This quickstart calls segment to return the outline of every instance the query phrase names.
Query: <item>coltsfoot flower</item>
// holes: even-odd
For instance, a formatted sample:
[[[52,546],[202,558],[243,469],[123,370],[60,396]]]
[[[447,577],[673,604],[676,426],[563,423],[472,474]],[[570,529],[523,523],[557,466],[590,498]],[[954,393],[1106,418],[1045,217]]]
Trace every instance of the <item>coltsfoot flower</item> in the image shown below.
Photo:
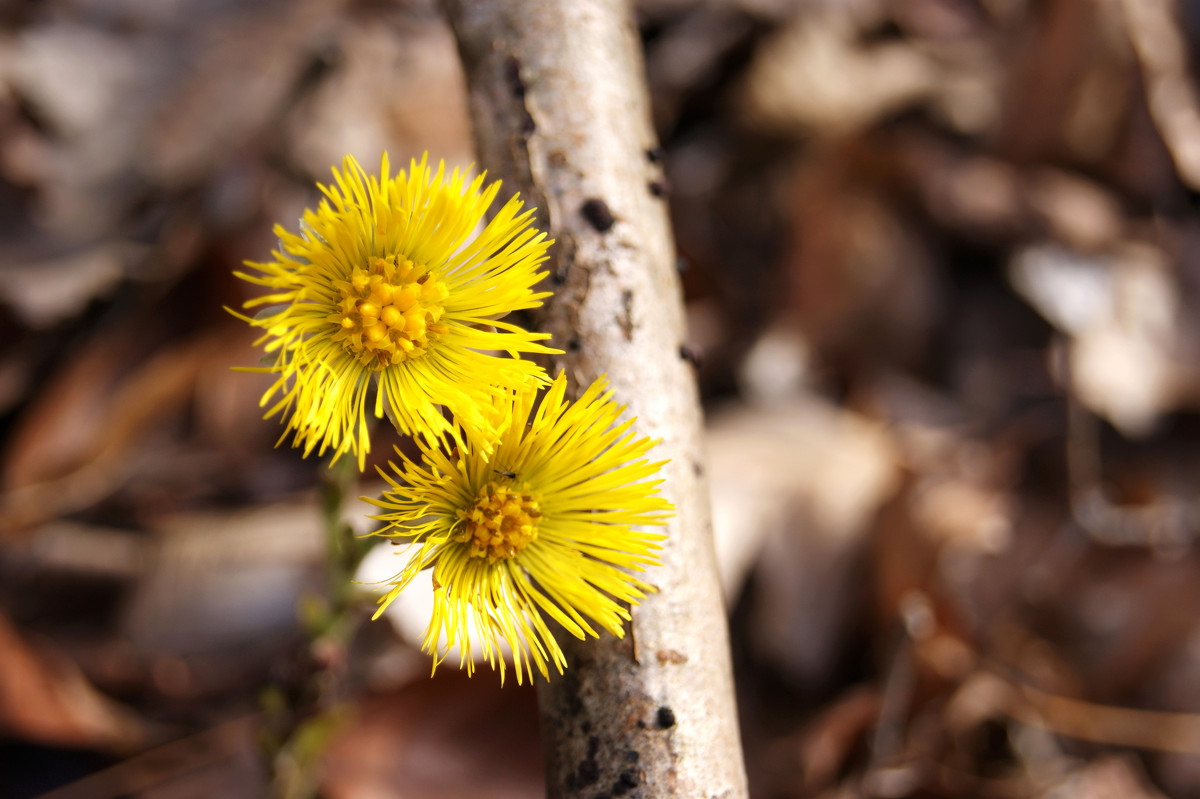
[[[380,177],[370,176],[348,155],[317,209],[304,211],[299,234],[275,227],[281,243],[271,263],[247,263],[257,274],[236,272],[241,279],[270,288],[270,294],[247,301],[245,308],[264,307],[255,317],[239,316],[265,332],[257,342],[275,362],[262,370],[278,375],[261,402],[286,419],[284,438],[294,430],[293,445],[321,453],[332,447],[335,459],[350,451],[362,467],[369,447],[367,420],[369,395],[374,388],[373,414],[380,418],[387,409],[401,434],[449,432],[452,428],[439,406],[447,408],[463,428],[483,432],[495,430],[487,413],[495,398],[516,389],[549,382],[542,369],[518,354],[558,352],[536,342],[549,337],[499,320],[510,312],[539,306],[548,293],[531,289],[546,273],[538,271],[551,241],[530,226],[531,214],[515,196],[478,230],[501,185],[498,181],[485,187],[482,174],[471,182],[457,169],[447,178],[443,163],[434,172],[423,158],[391,177],[387,154],[383,154]]]
[[[500,430],[489,442],[473,431],[419,441],[422,464],[402,456],[403,466],[391,465],[397,477],[386,476],[391,486],[375,504],[386,511],[377,518],[389,523],[379,534],[409,543],[407,564],[395,578],[376,616],[423,570],[432,568],[434,611],[422,647],[439,663],[457,643],[468,668],[471,630],[477,630],[486,660],[504,676],[506,664],[502,643],[511,651],[518,682],[535,669],[548,678],[548,663],[561,672],[567,662],[546,621],[548,616],[578,638],[597,635],[597,626],[619,637],[630,610],[652,587],[632,574],[657,563],[662,534],[638,530],[638,526],[665,524],[674,508],[657,494],[661,479],[652,479],[663,462],[651,462],[645,457],[656,442],[636,435],[603,380],[595,382],[574,404],[563,400],[567,381],[560,373],[534,410],[537,391],[531,387],[495,400]]]

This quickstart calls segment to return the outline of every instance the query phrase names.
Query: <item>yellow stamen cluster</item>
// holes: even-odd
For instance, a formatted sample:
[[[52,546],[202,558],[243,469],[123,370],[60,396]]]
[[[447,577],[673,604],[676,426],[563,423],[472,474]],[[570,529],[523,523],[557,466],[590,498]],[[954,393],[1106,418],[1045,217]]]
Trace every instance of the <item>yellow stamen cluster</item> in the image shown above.
[[[493,482],[482,488],[472,508],[460,511],[458,516],[466,522],[459,540],[470,545],[469,556],[475,558],[487,558],[489,563],[514,557],[537,537],[537,521],[541,516],[539,497],[526,491],[516,491],[511,486],[499,485]]]
[[[335,281],[333,285],[343,293],[337,311],[327,318],[339,327],[332,340],[341,342],[346,351],[365,366],[377,371],[426,354],[431,338],[447,332],[447,327],[438,323],[444,311],[442,303],[449,295],[447,288],[424,266],[392,254],[386,258],[372,257],[368,268],[354,267],[348,281]]]

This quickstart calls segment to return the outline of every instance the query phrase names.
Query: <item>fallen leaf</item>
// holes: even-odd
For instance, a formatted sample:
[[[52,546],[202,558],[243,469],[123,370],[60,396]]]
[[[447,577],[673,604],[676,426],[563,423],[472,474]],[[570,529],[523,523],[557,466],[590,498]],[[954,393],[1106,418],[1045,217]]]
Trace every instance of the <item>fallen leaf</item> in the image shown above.
[[[4,616],[0,616],[0,731],[15,738],[56,746],[101,749],[126,752],[136,750],[142,744],[145,732],[141,723],[131,712],[96,691],[72,662],[51,652],[38,649],[25,640]]]

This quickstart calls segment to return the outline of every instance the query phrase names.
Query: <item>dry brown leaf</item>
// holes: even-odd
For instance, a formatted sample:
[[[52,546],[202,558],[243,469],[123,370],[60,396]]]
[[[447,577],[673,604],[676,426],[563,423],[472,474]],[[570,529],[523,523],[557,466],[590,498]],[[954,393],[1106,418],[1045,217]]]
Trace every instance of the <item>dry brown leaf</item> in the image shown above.
[[[157,520],[160,545],[126,608],[121,624],[122,635],[142,651],[178,653],[222,651],[241,646],[247,650],[296,625],[297,601],[304,591],[317,591],[325,535],[319,509],[312,501],[295,500],[290,503],[222,513],[189,512]]]
[[[0,732],[19,739],[58,746],[125,751],[135,750],[142,743],[145,732],[141,723],[132,713],[96,691],[71,661],[31,646],[4,617],[0,615]]]
[[[245,340],[244,330],[231,334],[206,335],[165,348],[124,374],[128,367],[121,354],[129,343],[123,333],[97,338],[46,388],[12,438],[3,467],[4,494],[0,498],[0,530],[10,531],[88,507],[120,487],[135,464],[129,453],[162,419],[179,410],[196,389],[198,379],[215,359],[228,362],[232,337],[240,344]]]
[[[1130,757],[1112,756],[1088,764],[1069,775],[1058,784],[1041,795],[1045,799],[1165,799],[1163,795],[1149,784],[1141,770]]]
[[[501,686],[493,674],[487,672],[471,679],[459,672],[445,670],[429,681],[418,681],[394,694],[368,697],[360,703],[354,723],[330,747],[325,760],[322,794],[330,799],[437,799],[454,796],[470,796],[476,799],[531,799],[545,795],[541,750],[537,733],[536,702],[531,687]]]
[[[747,630],[759,655],[805,683],[825,678],[846,632],[845,625],[860,592],[855,580],[866,537],[876,513],[896,487],[899,476],[894,443],[884,429],[866,419],[811,397],[797,397],[774,406],[728,408],[711,418],[706,442],[718,563],[728,601],[735,601],[749,568],[755,567],[755,599]]]
[[[373,20],[342,26],[337,47],[340,55],[336,67],[286,118],[286,135],[292,155],[307,173],[326,178],[330,165],[338,163],[348,153],[355,155],[369,171],[378,169],[380,152],[389,150],[393,169],[405,166],[408,158],[428,151],[432,159],[446,158],[451,167],[469,164],[473,150],[466,110],[466,90],[458,55],[450,29],[439,20],[429,19],[386,27]]]
[[[344,0],[306,0],[270,8],[248,7],[234,26],[227,17],[196,29],[190,43],[199,46],[189,77],[173,94],[169,102],[162,105],[148,132],[146,150],[147,172],[165,184],[177,186],[209,173],[252,137],[272,128],[285,110],[303,72],[337,23]]]

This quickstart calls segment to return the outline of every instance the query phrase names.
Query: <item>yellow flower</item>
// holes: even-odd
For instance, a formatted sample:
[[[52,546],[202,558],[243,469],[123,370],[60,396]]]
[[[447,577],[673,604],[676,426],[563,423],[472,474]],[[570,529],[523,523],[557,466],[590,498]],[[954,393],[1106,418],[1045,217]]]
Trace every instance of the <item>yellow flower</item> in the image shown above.
[[[351,451],[362,469],[369,446],[366,402],[374,386],[373,413],[378,418],[387,410],[401,433],[440,433],[452,430],[439,405],[449,409],[464,428],[483,432],[493,429],[487,414],[494,398],[524,386],[549,382],[542,369],[518,354],[558,352],[536,342],[549,337],[498,320],[512,311],[537,307],[550,292],[535,293],[532,288],[546,273],[537,271],[551,242],[530,226],[531,214],[515,196],[478,230],[501,185],[498,181],[485,187],[482,175],[470,182],[456,169],[447,179],[442,162],[434,173],[423,158],[392,178],[385,153],[379,179],[367,173],[348,155],[317,209],[304,211],[299,234],[275,227],[281,243],[271,263],[248,263],[258,274],[235,274],[272,292],[244,303],[247,308],[264,307],[255,317],[239,316],[265,332],[258,341],[274,364],[261,370],[279,375],[261,402],[265,406],[278,396],[266,415],[282,414],[304,454],[334,448],[334,458]]]
[[[434,668],[457,643],[466,662],[472,628],[478,632],[485,658],[505,676],[506,661],[500,644],[511,650],[518,681],[534,667],[547,678],[549,662],[561,672],[567,662],[544,617],[550,617],[575,637],[597,636],[597,626],[621,638],[630,609],[653,587],[628,573],[657,563],[662,535],[638,530],[635,526],[664,524],[674,508],[657,494],[661,480],[651,480],[663,462],[651,462],[644,457],[657,442],[636,436],[603,380],[595,382],[575,403],[564,402],[566,379],[560,373],[534,411],[536,390],[528,389],[496,400],[500,432],[489,442],[467,429],[459,440],[421,441],[422,465],[402,456],[404,468],[391,464],[399,479],[387,478],[392,488],[373,503],[387,511],[376,518],[389,523],[379,534],[410,543],[408,564],[393,580],[376,616],[424,569],[433,568],[434,611],[422,646],[435,657]],[[481,454],[486,443],[494,450],[489,459]]]

